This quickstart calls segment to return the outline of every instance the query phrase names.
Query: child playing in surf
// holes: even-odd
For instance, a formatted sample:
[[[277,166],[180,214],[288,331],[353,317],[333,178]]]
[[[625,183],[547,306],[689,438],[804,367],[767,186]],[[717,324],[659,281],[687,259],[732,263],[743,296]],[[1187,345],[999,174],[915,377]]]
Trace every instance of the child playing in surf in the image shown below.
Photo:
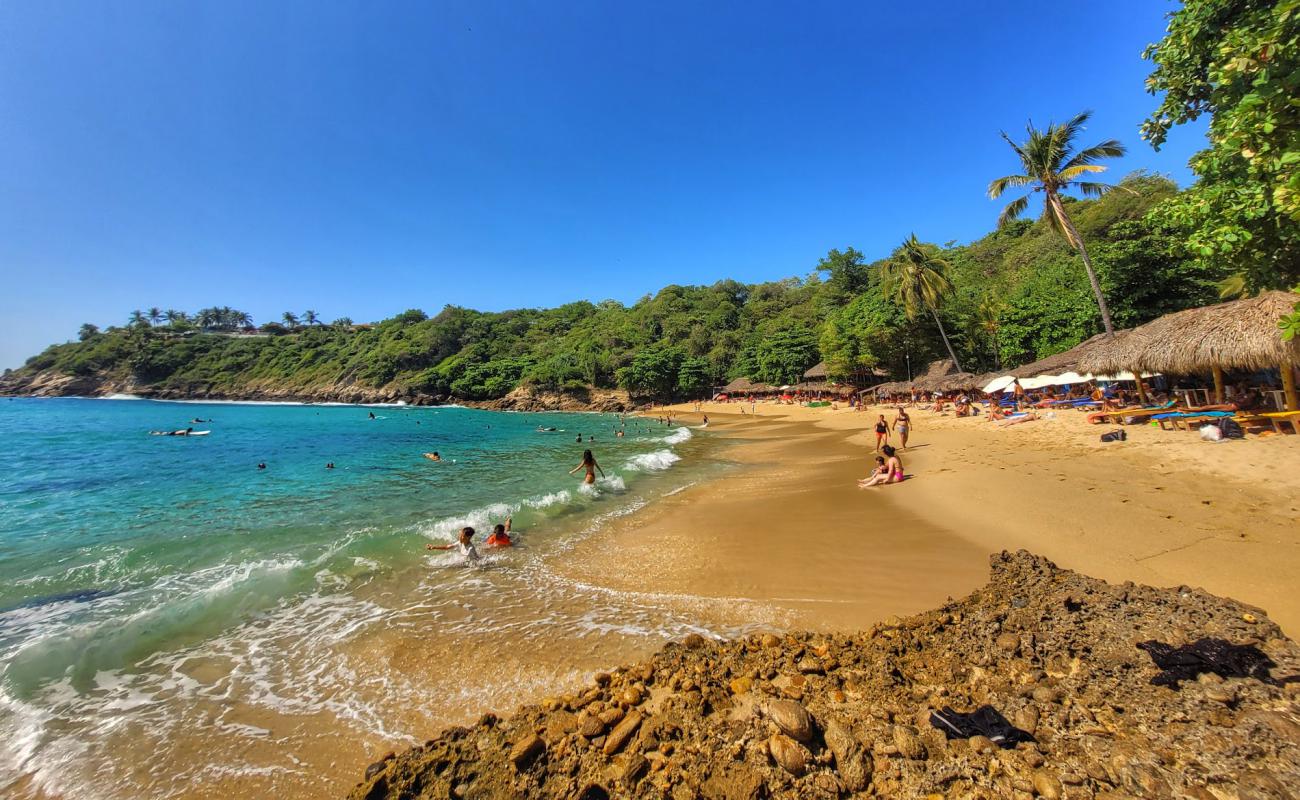
[[[465,558],[467,564],[477,563],[481,558],[473,544],[472,539],[475,533],[474,528],[468,526],[461,529],[458,540],[455,544],[441,545],[427,544],[425,549],[444,551],[458,548],[460,552]]]
[[[510,536],[512,528],[512,518],[508,517],[504,524],[497,524],[485,543],[486,547],[510,547],[514,543]]]

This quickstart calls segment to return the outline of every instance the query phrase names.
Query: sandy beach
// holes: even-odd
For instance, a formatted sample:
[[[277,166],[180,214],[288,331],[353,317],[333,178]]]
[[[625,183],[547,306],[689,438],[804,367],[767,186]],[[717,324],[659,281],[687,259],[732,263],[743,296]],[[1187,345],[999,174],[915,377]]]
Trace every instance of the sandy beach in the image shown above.
[[[761,600],[781,607],[791,627],[821,630],[863,627],[892,614],[913,613],[980,584],[989,552],[1026,547],[1074,570],[1106,579],[1170,587],[1194,585],[1262,608],[1290,634],[1300,630],[1300,598],[1293,589],[1300,561],[1300,442],[1286,435],[1219,443],[1202,442],[1196,434],[1129,425],[1125,442],[1101,443],[1098,435],[1111,428],[1086,424],[1081,412],[1005,428],[984,420],[911,409],[915,432],[903,457],[909,477],[903,484],[859,490],[854,482],[868,473],[873,454],[869,429],[883,406],[858,411],[759,403],[756,414],[740,415],[740,405],[677,406],[661,410],[690,425],[707,413],[711,428],[736,441],[728,456],[752,467],[709,486],[688,489],[609,535],[574,563],[589,566],[616,585],[650,585],[683,592]]]

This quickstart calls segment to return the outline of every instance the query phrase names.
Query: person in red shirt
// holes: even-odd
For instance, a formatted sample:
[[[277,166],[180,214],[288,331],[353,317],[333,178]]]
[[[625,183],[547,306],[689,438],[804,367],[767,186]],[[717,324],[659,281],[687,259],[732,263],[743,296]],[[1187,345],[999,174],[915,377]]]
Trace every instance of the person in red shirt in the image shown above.
[[[504,524],[497,524],[485,543],[489,547],[509,547],[514,544],[510,536],[512,518],[508,517]]]

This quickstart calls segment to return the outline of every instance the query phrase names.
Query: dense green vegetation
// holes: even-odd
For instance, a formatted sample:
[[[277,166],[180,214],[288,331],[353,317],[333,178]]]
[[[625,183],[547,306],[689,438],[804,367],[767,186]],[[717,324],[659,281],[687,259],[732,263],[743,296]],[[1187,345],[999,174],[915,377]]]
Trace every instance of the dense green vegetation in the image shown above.
[[[235,335],[246,315],[229,308],[172,317],[172,321],[155,325],[147,313],[120,328],[81,330],[81,341],[57,345],[30,360],[23,370],[51,369],[78,375],[133,376],[162,390],[237,394],[270,387],[288,391],[312,391],[334,386],[389,387],[410,394],[480,400],[503,396],[521,383],[552,390],[621,386],[643,397],[699,396],[740,374],[775,383],[795,382],[809,366],[825,358],[834,376],[850,379],[878,366],[900,377],[947,353],[945,332],[962,367],[973,372],[1026,361],[1064,349],[1103,329],[1100,315],[1076,250],[1046,221],[1015,221],[969,245],[942,247],[908,239],[896,252],[871,264],[854,248],[830,251],[805,277],[756,285],[723,280],[710,286],[669,286],[633,304],[578,302],[547,310],[527,309],[488,313],[450,306],[432,317],[413,309],[371,326],[301,324],[296,317],[260,328],[271,335]],[[1176,309],[1212,301],[1223,276],[1187,255],[1181,236],[1148,212],[1178,192],[1170,180],[1132,174],[1118,191],[1094,200],[1062,200],[1089,249],[1117,324],[1127,326]]]
[[[1023,143],[1007,138],[1023,171],[992,182],[990,195],[1021,187],[1043,193],[1046,215],[1037,221],[1021,220],[1025,198],[1011,202],[991,234],[963,246],[919,242],[914,237],[873,263],[852,247],[828,252],[800,278],[754,285],[727,280],[708,286],[668,286],[628,307],[613,301],[488,313],[450,306],[431,318],[414,309],[373,325],[354,326],[346,317],[325,326],[315,312],[289,313],[251,337],[249,315],[224,306],[189,314],[156,308],[134,312],[125,327],[81,326],[79,341],[54,346],[30,360],[19,375],[47,369],[76,375],[134,379],[174,392],[327,391],[332,387],[372,387],[441,398],[498,398],[521,384],[555,390],[618,386],[639,397],[697,397],[738,375],[774,383],[795,382],[811,364],[825,359],[832,377],[862,381],[875,368],[899,378],[946,354],[972,373],[1010,366],[1059,352],[1110,326],[1127,327],[1226,295],[1289,286],[1300,280],[1300,48],[1300,0],[1187,0],[1171,16],[1167,37],[1144,54],[1155,64],[1147,88],[1163,96],[1141,134],[1157,148],[1174,125],[1211,113],[1210,146],[1191,162],[1199,181],[1184,191],[1158,175],[1132,174],[1113,191],[1092,178],[1124,150],[1115,139],[1076,151],[1074,139],[1087,115],[1039,131],[1031,126]],[[1281,326],[1289,336],[1300,332],[1299,310]]]

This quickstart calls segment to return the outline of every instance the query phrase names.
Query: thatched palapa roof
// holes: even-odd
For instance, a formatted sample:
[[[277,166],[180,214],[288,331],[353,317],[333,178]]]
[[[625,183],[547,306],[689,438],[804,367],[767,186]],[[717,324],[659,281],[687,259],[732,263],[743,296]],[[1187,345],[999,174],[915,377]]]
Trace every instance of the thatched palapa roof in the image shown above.
[[[1044,375],[1053,375],[1071,371],[1086,372],[1079,368],[1081,360],[1088,354],[1098,349],[1112,346],[1114,342],[1127,340],[1132,331],[1122,330],[1116,332],[1113,339],[1104,333],[1098,334],[1067,350],[1038,360],[1005,372],[992,375],[989,380],[1004,374],[1009,374],[1019,378],[1028,378]]]
[[[722,393],[747,393],[756,391],[756,386],[750,379],[743,377],[735,379],[722,388]]]
[[[1126,370],[1136,370],[1174,374],[1206,374],[1214,368],[1249,370],[1276,368],[1283,364],[1300,365],[1300,338],[1285,342],[1278,327],[1279,318],[1289,313],[1300,298],[1300,294],[1271,290],[1256,297],[1185,310],[1166,315],[1133,329],[1130,335],[1097,348],[1080,359],[1081,370],[1097,373],[1113,373]]]
[[[809,381],[826,380],[828,374],[826,362],[822,361],[807,370],[803,373],[803,377]]]

